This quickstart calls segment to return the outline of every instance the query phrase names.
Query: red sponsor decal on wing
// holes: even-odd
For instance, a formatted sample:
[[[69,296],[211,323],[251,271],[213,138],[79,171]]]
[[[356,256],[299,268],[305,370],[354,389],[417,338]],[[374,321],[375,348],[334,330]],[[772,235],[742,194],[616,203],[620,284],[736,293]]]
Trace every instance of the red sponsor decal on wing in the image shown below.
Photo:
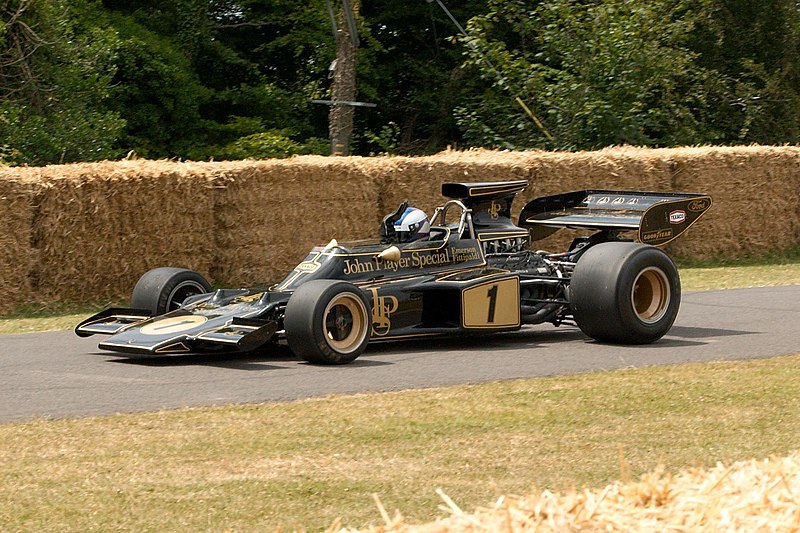
[[[686,213],[682,210],[674,210],[669,215],[669,220],[670,224],[679,224],[685,222],[686,218]]]

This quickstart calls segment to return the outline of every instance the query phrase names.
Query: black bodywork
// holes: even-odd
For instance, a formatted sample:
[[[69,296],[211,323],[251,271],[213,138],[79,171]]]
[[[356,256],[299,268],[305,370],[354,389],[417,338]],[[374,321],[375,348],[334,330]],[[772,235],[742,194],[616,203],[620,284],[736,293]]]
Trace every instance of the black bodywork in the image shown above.
[[[223,289],[187,298],[179,309],[153,317],[148,310],[109,309],[82,322],[76,329],[77,335],[110,334],[99,348],[136,356],[252,350],[285,341],[284,312],[297,288],[312,280],[342,280],[357,288],[367,299],[371,323],[368,339],[374,341],[516,330],[524,324],[550,323],[557,325],[572,319],[569,290],[571,274],[585,251],[600,243],[635,239],[643,243],[660,245],[677,237],[711,206],[711,197],[701,194],[590,190],[537,198],[523,207],[517,225],[511,220],[513,198],[527,187],[526,180],[482,183],[445,183],[441,193],[449,200],[433,214],[430,238],[406,244],[393,242],[389,215],[375,240],[340,244],[334,240],[324,246],[316,247],[280,282],[266,289]],[[575,240],[569,249],[559,254],[530,250],[531,243],[561,227],[588,228],[595,233]]]

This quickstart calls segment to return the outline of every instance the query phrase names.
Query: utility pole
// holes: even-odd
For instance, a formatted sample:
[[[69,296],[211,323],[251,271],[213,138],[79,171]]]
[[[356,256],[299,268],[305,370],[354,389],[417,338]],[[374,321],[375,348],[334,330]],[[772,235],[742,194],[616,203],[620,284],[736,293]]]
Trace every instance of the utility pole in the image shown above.
[[[359,42],[356,27],[356,22],[360,7],[359,0],[342,0],[333,20],[336,45],[336,57],[333,74],[331,105],[329,113],[329,133],[331,144],[331,155],[350,155],[350,142],[353,130],[354,103],[356,94],[356,56]],[[330,3],[328,3],[329,11],[333,14]]]

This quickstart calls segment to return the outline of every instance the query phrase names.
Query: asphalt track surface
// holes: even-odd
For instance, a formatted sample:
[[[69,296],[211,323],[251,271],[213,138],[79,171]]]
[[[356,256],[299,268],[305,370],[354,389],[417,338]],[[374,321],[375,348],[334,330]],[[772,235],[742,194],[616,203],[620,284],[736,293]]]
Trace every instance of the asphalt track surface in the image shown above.
[[[622,368],[718,360],[752,359],[800,353],[800,285],[777,287],[685,293],[678,319],[669,334],[657,343],[645,346],[618,346],[595,343],[574,327],[528,326],[517,332],[437,341],[374,344],[351,365],[329,367],[312,365],[295,359],[286,348],[270,353],[221,356],[175,356],[152,359],[130,359],[97,350],[97,337],[82,339],[67,331],[0,336],[0,422],[23,421],[38,418],[63,418],[225,404],[282,401],[339,394],[442,386],[540,376],[563,375]]]

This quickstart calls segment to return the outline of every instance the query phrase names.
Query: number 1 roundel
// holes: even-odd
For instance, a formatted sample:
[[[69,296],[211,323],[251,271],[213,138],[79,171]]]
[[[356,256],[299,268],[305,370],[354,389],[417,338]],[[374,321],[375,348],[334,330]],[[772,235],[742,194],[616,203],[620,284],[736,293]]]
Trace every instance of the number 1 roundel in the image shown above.
[[[484,283],[462,290],[463,328],[500,328],[520,325],[519,279],[514,277]]]
[[[206,322],[208,320],[205,316],[191,315],[172,317],[154,321],[141,327],[140,332],[145,335],[166,335],[173,334],[188,330]]]

